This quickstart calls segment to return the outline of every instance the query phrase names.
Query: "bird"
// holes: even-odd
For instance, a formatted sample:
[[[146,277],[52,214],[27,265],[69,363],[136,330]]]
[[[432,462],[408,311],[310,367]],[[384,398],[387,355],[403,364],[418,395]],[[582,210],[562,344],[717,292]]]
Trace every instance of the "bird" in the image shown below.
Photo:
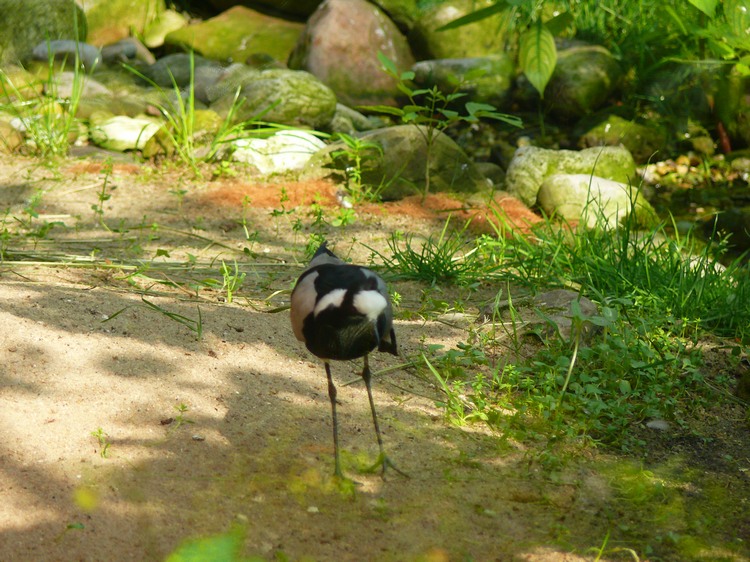
[[[365,267],[344,262],[328,249],[327,242],[323,241],[296,282],[291,295],[290,319],[294,334],[298,340],[304,343],[308,351],[323,361],[328,383],[328,393],[331,405],[335,462],[334,475],[343,480],[348,480],[343,474],[340,461],[336,402],[337,392],[331,373],[331,361],[342,361],[363,358],[363,369],[361,375],[366,387],[380,455],[373,468],[381,465],[381,476],[384,480],[386,469],[391,468],[403,476],[408,476],[396,467],[385,452],[371,389],[371,374],[368,355],[375,350],[398,355],[391,300],[385,282],[375,272]]]

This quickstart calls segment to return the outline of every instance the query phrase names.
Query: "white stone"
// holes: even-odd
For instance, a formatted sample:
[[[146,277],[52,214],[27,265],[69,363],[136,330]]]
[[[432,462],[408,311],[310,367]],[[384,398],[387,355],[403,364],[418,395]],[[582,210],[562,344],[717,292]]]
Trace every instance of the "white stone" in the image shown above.
[[[262,175],[271,175],[302,170],[313,154],[325,146],[324,142],[310,132],[302,130],[283,130],[265,139],[240,139],[232,143],[234,151],[232,156],[234,160],[251,164],[256,167]]]

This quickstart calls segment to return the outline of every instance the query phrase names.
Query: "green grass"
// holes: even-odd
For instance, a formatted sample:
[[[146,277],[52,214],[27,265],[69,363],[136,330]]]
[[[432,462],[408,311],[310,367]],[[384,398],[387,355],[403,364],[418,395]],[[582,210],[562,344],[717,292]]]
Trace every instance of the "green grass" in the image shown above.
[[[615,230],[572,230],[547,222],[533,233],[508,240],[486,236],[477,238],[473,248],[465,242],[464,231],[450,233],[445,230],[416,249],[410,238],[403,247],[395,236],[388,242],[393,257],[381,255],[389,274],[445,286],[478,283],[483,279],[503,279],[511,286],[533,294],[556,288],[573,288],[598,303],[600,312],[589,318],[573,307],[571,336],[540,336],[542,342],[531,355],[522,353],[520,321],[496,322],[492,328],[469,330],[467,341],[452,351],[427,349],[422,357],[424,375],[435,381],[443,396],[439,401],[450,421],[459,424],[480,421],[514,438],[582,439],[632,452],[643,445],[632,426],[655,418],[685,426],[695,412],[731,394],[730,380],[708,380],[703,373],[700,341],[707,337],[721,338],[736,358],[747,352],[750,339],[750,277],[739,259],[725,267],[718,266],[712,247],[700,246],[692,236],[672,238],[662,226],[643,233],[635,230],[634,220]],[[589,340],[585,336],[594,327],[599,333]],[[515,305],[510,297],[511,318]],[[474,256],[468,264],[462,257]]]

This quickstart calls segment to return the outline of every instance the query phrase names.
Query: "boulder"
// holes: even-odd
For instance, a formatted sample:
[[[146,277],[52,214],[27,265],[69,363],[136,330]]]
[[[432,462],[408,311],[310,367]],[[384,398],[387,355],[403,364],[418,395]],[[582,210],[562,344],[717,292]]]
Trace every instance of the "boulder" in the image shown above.
[[[245,62],[251,55],[264,54],[269,55],[275,59],[285,61],[293,49],[303,28],[302,24],[266,15],[238,5],[215,17],[196,24],[180,28],[166,35],[164,41],[165,45],[187,50],[191,49],[208,58],[220,61],[237,62]]]
[[[635,225],[646,227],[652,227],[659,223],[655,212],[638,188],[627,184],[584,174],[553,174],[545,179],[540,188],[537,199],[538,206],[549,216],[570,222],[583,224],[589,228],[613,229],[623,222],[634,211]]]
[[[220,11],[224,11],[234,6],[239,5],[262,8],[266,12],[271,12],[281,17],[286,17],[290,19],[303,20],[310,16],[315,10],[322,0],[285,0],[280,2],[279,0],[210,0],[210,4]]]
[[[598,147],[586,149],[580,151],[543,149],[531,146],[527,146],[517,149],[508,168],[506,176],[506,190],[520,199],[528,206],[536,204],[538,191],[546,178],[556,173],[594,175],[603,178],[626,183],[635,179],[636,169],[633,157],[625,147]]]
[[[396,81],[382,70],[377,54],[381,52],[403,70],[408,70],[414,62],[406,39],[391,20],[376,6],[364,0],[325,0],[309,20],[288,62],[290,68],[305,70],[316,76],[333,90],[342,103],[353,106],[364,105],[397,105],[396,99],[400,95]]]
[[[426,10],[414,25],[409,34],[409,41],[415,54],[418,59],[433,59],[479,57],[505,52],[507,48],[508,36],[502,31],[508,29],[509,19],[513,13],[510,8],[492,16],[470,24],[446,31],[437,31],[440,27],[468,14],[495,4],[496,0],[449,0],[432,5],[431,9]]]
[[[627,120],[614,114],[609,116],[582,135],[578,142],[579,147],[586,148],[600,146],[616,146],[622,144],[630,151],[637,163],[645,163],[654,157],[659,151],[663,151],[666,141],[666,132],[656,123],[642,124]]]
[[[333,92],[324,84],[312,75],[306,72],[281,69],[258,71],[245,67],[237,70],[226,79],[226,84],[218,84],[216,88],[209,91],[209,99],[214,100],[210,107],[222,115],[227,115],[235,100],[235,92],[234,81],[237,76],[241,77],[238,101],[243,101],[235,115],[235,121],[241,121],[257,118],[267,122],[299,127],[307,127],[320,130],[328,127],[336,111],[337,100]]]
[[[143,34],[146,28],[166,10],[165,0],[134,1],[130,0],[87,0],[83,3],[89,27],[88,41],[92,44],[100,47],[130,37],[135,32],[136,36]]]
[[[0,65],[28,61],[32,56],[33,49],[42,42],[66,39],[85,42],[87,33],[86,16],[74,0],[25,0],[21,2],[17,0],[0,0]]]
[[[494,55],[457,59],[438,59],[419,61],[411,68],[415,75],[414,82],[419,86],[425,88],[431,88],[435,86],[444,93],[451,93],[456,91],[467,95],[459,101],[463,103],[470,101],[490,104],[496,107],[503,105],[508,97],[515,71],[514,61],[505,53]]]

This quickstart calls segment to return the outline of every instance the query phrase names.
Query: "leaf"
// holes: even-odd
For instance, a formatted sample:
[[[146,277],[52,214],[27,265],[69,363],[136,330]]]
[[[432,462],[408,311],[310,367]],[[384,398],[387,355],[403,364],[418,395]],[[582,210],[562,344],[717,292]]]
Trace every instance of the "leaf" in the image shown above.
[[[397,69],[395,63],[384,54],[378,50],[377,57],[379,61],[387,73],[396,76],[399,74]]]
[[[714,18],[717,0],[688,0],[688,2],[712,19]]]
[[[500,0],[498,2],[492,5],[467,14],[452,21],[436,29],[437,32],[450,30],[480,21],[501,12],[507,8],[507,2]]]
[[[543,99],[544,91],[554,71],[557,60],[557,52],[552,34],[540,21],[522,34],[519,40],[519,60],[521,69],[529,81],[539,93]]]
[[[725,0],[723,6],[724,15],[728,25],[736,37],[746,37],[746,31],[750,25],[750,0]]]
[[[545,24],[551,33],[558,36],[563,33],[566,29],[574,24],[575,19],[572,13],[565,11],[545,22]]]

